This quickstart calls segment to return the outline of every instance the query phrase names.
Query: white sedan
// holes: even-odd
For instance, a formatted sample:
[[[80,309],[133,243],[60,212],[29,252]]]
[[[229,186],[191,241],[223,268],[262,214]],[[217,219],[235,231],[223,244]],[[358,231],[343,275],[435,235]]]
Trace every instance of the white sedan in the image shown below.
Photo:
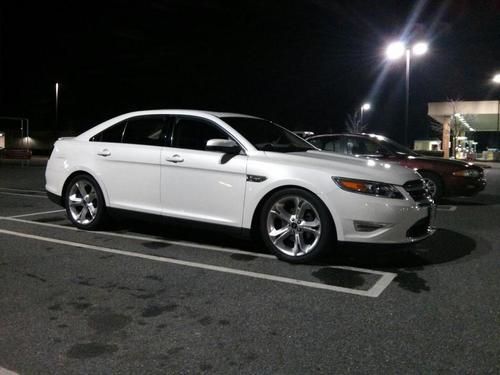
[[[46,168],[46,189],[50,198],[66,208],[68,218],[80,229],[94,229],[103,224],[108,214],[129,213],[175,219],[260,235],[267,247],[279,258],[292,262],[306,262],[333,247],[336,241],[375,243],[407,243],[423,239],[432,234],[431,220],[435,207],[424,188],[420,175],[404,167],[320,151],[288,130],[267,120],[247,115],[187,110],[155,110],[129,113],[110,119],[73,138],[61,138],[56,143]]]

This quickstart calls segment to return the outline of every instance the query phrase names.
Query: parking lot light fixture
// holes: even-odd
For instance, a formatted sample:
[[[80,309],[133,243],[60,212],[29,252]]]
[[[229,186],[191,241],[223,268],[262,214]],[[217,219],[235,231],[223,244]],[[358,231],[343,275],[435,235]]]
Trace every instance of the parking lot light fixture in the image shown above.
[[[386,49],[386,55],[388,59],[392,60],[396,60],[400,58],[405,54],[405,50],[406,48],[405,43],[404,43],[400,41],[398,41],[390,43]]]
[[[421,55],[425,54],[428,50],[428,44],[425,42],[418,42],[412,47],[412,51],[414,55]]]
[[[363,119],[364,111],[370,110],[371,106],[370,103],[365,103],[361,106],[360,117],[360,124],[363,125]]]
[[[411,46],[401,41],[397,41],[389,44],[386,50],[386,55],[387,59],[392,60],[396,60],[404,56],[406,57],[405,82],[406,82],[405,109],[404,134],[404,144],[408,147],[408,128],[409,106],[409,95],[410,73],[411,54],[418,56],[425,54],[428,50],[428,42],[420,41]]]

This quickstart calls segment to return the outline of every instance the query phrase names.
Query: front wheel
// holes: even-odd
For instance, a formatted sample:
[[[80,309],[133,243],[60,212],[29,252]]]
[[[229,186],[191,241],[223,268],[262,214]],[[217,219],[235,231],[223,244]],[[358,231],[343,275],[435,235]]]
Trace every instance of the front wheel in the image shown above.
[[[77,175],[71,179],[67,187],[64,201],[68,218],[75,226],[81,229],[92,230],[98,228],[102,223],[105,216],[105,203],[103,195],[95,179],[88,175]]]
[[[321,200],[311,193],[300,189],[284,189],[273,194],[265,203],[261,212],[260,221],[260,230],[262,239],[268,248],[280,259],[293,263],[301,263],[309,261],[319,256],[332,245],[335,238],[335,227],[328,210]]]
[[[434,201],[438,200],[442,197],[443,193],[443,185],[440,178],[437,174],[430,172],[422,171],[424,172],[420,172],[424,182],[424,185]]]

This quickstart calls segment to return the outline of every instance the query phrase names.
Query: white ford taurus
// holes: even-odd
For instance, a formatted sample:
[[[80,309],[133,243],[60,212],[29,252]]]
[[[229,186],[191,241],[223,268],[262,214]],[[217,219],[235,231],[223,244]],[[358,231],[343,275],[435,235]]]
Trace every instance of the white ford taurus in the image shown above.
[[[46,189],[50,198],[65,207],[69,218],[74,225],[83,229],[95,229],[105,221],[107,215],[122,211],[208,224],[239,231],[258,233],[266,245],[279,258],[292,262],[308,261],[334,246],[335,241],[375,243],[407,243],[423,239],[434,233],[430,223],[434,207],[418,174],[410,169],[369,160],[322,152],[289,131],[267,120],[246,115],[186,110],[156,110],[129,113],[114,118],[96,126],[74,138],[62,138],[56,142],[46,169]]]

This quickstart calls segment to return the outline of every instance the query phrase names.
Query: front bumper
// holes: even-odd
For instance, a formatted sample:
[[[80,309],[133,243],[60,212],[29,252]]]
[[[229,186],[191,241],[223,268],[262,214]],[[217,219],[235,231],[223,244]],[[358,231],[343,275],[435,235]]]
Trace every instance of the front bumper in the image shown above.
[[[454,180],[450,185],[447,192],[446,196],[472,196],[476,194],[485,189],[487,183],[485,178],[464,178],[459,181]]]
[[[350,199],[350,205],[337,206],[336,214],[341,217],[336,220],[338,240],[348,242],[389,244],[402,244],[420,241],[432,235],[435,231],[433,224],[435,220],[436,208],[433,202],[426,204],[418,204],[411,199],[390,199],[374,197],[365,197],[355,200],[346,194],[346,199]],[[372,229],[368,225],[360,226],[359,222],[372,224]]]

